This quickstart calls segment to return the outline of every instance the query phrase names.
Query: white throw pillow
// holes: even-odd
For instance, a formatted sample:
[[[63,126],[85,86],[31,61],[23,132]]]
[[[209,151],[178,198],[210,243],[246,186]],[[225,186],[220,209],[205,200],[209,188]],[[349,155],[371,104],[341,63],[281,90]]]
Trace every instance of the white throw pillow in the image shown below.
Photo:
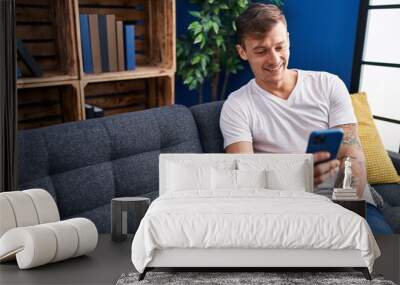
[[[307,184],[305,180],[306,178],[302,169],[300,168],[294,168],[287,172],[273,169],[266,171],[267,179],[267,189],[278,190],[301,191],[306,191],[305,186]]]
[[[237,187],[240,188],[267,188],[267,180],[266,171],[265,169],[263,170],[236,170],[237,178]]]
[[[213,189],[217,191],[226,190],[234,191],[243,188],[267,188],[266,170],[238,170],[218,169],[212,168],[212,184]]]
[[[293,159],[289,158],[277,158],[275,159],[240,159],[237,161],[238,169],[243,170],[252,171],[259,170],[257,171],[266,170],[266,174],[267,188],[273,190],[305,191],[307,191],[307,187],[310,183],[308,178],[308,173],[306,170],[306,165],[304,160]]]
[[[170,162],[168,172],[167,187],[168,191],[181,191],[197,189],[211,189],[211,167],[206,166],[186,165],[171,163]]]
[[[222,190],[236,190],[237,186],[236,177],[236,170],[226,169],[220,169],[212,168],[212,189],[217,190],[215,191]]]

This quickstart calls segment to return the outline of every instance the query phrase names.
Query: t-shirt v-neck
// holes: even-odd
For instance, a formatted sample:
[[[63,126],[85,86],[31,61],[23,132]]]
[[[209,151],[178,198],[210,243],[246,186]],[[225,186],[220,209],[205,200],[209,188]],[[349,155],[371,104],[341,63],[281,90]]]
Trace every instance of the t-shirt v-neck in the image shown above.
[[[293,70],[297,72],[297,79],[295,85],[288,98],[286,99],[281,98],[275,95],[264,89],[260,86],[257,83],[255,79],[253,79],[253,84],[255,92],[264,97],[282,104],[291,104],[291,103],[299,92],[300,87],[302,80],[302,76],[300,70]]]

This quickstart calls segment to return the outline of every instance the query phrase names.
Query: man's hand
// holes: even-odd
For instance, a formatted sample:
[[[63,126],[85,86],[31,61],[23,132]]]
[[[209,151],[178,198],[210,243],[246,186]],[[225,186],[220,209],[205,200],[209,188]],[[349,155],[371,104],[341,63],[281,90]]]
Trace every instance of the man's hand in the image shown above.
[[[329,178],[337,173],[340,163],[337,159],[326,161],[325,160],[329,159],[331,153],[327,152],[317,152],[313,154],[314,160],[314,185],[318,185]],[[325,161],[326,162],[321,162],[321,161]]]

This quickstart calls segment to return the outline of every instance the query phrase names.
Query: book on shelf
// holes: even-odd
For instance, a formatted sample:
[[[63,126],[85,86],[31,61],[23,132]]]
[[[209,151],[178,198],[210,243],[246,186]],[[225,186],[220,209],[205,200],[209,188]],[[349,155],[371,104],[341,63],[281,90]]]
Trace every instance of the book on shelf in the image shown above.
[[[108,47],[107,26],[107,16],[105,15],[98,15],[98,25],[100,42],[100,46],[101,62],[102,72],[106,72],[110,71],[109,60],[108,51]]]
[[[101,60],[100,45],[100,40],[98,22],[98,15],[94,14],[90,14],[89,17],[89,23],[91,39],[92,55],[93,68],[93,72],[97,74],[102,72]]]
[[[95,118],[104,117],[104,110],[101,108],[94,105],[89,104],[85,104],[86,119],[90,119]]]
[[[107,35],[108,51],[109,71],[113,72],[118,71],[117,50],[116,29],[116,24],[115,15],[106,15],[107,27]]]
[[[345,197],[339,196],[339,197],[335,195],[332,195],[332,199],[335,200],[347,200],[345,201],[349,200],[347,201],[355,200],[359,200],[358,196],[357,195],[350,197]]]
[[[352,188],[348,189],[340,188],[334,188],[333,192],[336,193],[344,193],[342,194],[351,193],[356,193],[356,189]]]
[[[118,70],[120,71],[124,71],[125,69],[125,64],[124,45],[124,39],[123,22],[121,21],[117,21],[116,23],[116,27],[117,47],[117,52],[118,66]]]
[[[91,44],[91,39],[89,25],[89,18],[87,14],[80,14],[79,19],[80,17],[80,31],[82,47],[82,51],[83,69],[85,73],[93,73],[92,49]]]
[[[92,105],[88,104],[85,104],[85,117],[86,119],[90,119],[95,117],[94,113],[94,109]]]
[[[25,46],[21,39],[20,40],[17,36],[16,41],[17,51],[21,59],[25,64],[32,76],[36,77],[40,77],[44,74],[41,68]]]
[[[333,192],[332,197],[333,200],[357,200],[359,199],[357,195],[356,191],[352,191],[354,192],[343,192],[345,193],[337,192]]]
[[[358,197],[355,188],[334,188],[333,191],[332,195],[332,199],[337,200],[358,200]]]
[[[135,47],[135,26],[132,24],[125,24],[124,27],[124,37],[125,57],[125,64],[126,70],[133,70],[136,68]]]
[[[133,70],[136,68],[135,41],[135,25],[130,22],[116,21],[116,15],[80,14],[80,23],[83,64],[84,73],[92,73],[111,72],[129,70]]]
[[[94,110],[94,117],[98,118],[99,117],[104,117],[104,110],[102,108],[95,106],[93,106]]]
[[[358,195],[355,193],[335,193],[334,191],[333,195],[335,195],[337,197],[353,197]]]

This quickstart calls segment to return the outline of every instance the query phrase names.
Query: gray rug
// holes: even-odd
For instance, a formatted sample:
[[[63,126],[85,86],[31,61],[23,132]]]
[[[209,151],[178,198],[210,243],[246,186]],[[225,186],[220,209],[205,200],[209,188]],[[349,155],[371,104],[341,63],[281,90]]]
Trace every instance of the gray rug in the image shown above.
[[[176,285],[193,284],[211,284],[215,285],[220,284],[224,285],[266,284],[282,284],[286,285],[293,284],[326,284],[330,285],[363,284],[396,285],[391,281],[384,280],[381,276],[372,275],[373,281],[366,280],[361,273],[357,272],[280,272],[148,272],[144,280],[138,282],[138,273],[134,273],[122,274],[116,285],[136,285],[155,284],[159,285],[166,284]]]

